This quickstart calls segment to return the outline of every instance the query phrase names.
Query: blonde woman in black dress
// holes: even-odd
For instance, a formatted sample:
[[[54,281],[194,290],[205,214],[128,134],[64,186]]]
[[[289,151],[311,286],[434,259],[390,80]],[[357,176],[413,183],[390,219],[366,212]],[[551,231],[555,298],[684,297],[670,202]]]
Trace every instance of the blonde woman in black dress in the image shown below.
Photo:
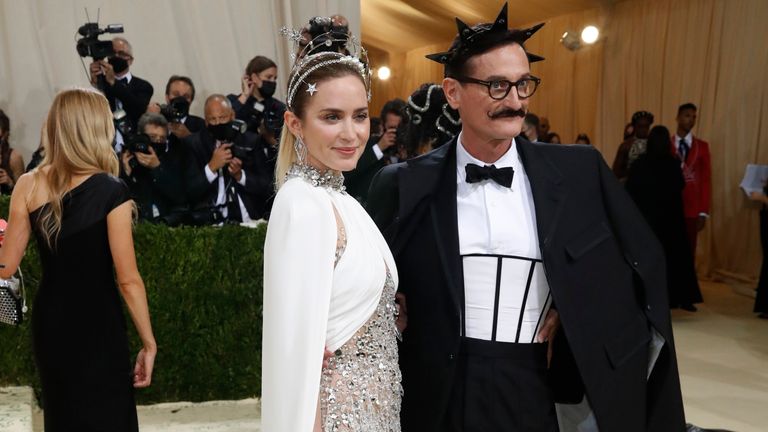
[[[5,264],[0,274],[4,279],[11,276],[18,268],[31,233],[37,242],[44,273],[31,312],[34,354],[42,385],[42,398],[46,431],[90,431],[130,432],[139,431],[133,389],[150,385],[157,348],[151,327],[145,289],[137,269],[131,228],[134,207],[125,184],[117,178],[118,162],[111,145],[115,133],[108,102],[104,96],[91,90],[74,89],[61,92],[55,99],[48,115],[43,136],[45,159],[37,169],[20,177],[12,194],[8,227],[4,244],[0,252],[0,263]],[[125,321],[122,310],[121,295],[125,302],[143,345],[136,359],[135,366],[131,364]]]

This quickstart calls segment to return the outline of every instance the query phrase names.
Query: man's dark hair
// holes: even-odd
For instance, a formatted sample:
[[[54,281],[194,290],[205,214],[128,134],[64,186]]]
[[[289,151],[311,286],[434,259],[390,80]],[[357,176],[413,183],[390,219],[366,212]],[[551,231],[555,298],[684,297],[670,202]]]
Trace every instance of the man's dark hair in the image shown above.
[[[167,82],[165,90],[165,94],[168,95],[170,91],[170,87],[173,82],[181,81],[187,84],[191,87],[192,93],[192,100],[194,100],[196,91],[193,82],[189,77],[185,76],[176,75],[172,75]]]
[[[687,110],[691,109],[689,110],[697,111],[697,106],[691,102],[680,105],[678,109],[678,115],[680,115],[683,111]]]
[[[669,144],[670,140],[670,132],[666,127],[659,125],[652,127],[648,137],[646,149],[646,154],[649,159],[660,159],[671,156],[671,148]]]
[[[7,133],[10,131],[10,120],[8,116],[6,115],[2,109],[0,109],[0,130]]]
[[[583,133],[581,133],[576,137],[576,141],[583,140],[581,141],[586,141],[587,144],[591,144],[591,141],[588,135]]]
[[[256,56],[249,61],[245,69],[245,75],[249,76],[249,78],[251,74],[258,74],[265,70],[273,67],[277,68],[276,63],[272,60],[264,56]]]
[[[527,113],[524,118],[524,122],[529,124],[534,127],[538,129],[540,121],[538,116],[532,113]]]
[[[654,121],[654,117],[653,114],[647,111],[638,111],[633,114],[633,115],[631,119],[631,123],[633,126],[637,124],[639,120],[644,119],[648,120],[652,125]]]
[[[397,98],[396,99],[390,100],[386,102],[381,111],[380,118],[383,124],[387,123],[386,122],[386,115],[391,114],[401,117],[403,116],[403,111],[407,103],[401,99]]]
[[[159,127],[168,128],[168,122],[166,118],[162,115],[157,113],[147,112],[141,116],[138,122],[138,132],[143,133],[146,126],[150,125]]]
[[[376,117],[371,117],[370,120],[370,128],[373,135],[373,131],[377,131],[381,129],[382,125],[382,122],[380,118]]]

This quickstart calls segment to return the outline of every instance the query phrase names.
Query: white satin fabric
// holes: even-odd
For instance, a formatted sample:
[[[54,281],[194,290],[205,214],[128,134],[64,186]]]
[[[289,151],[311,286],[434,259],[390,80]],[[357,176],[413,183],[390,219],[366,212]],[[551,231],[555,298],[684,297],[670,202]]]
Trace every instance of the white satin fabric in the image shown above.
[[[333,351],[342,346],[373,314],[380,299],[388,268],[397,284],[395,263],[388,246],[376,226],[358,202],[347,194],[312,185],[300,178],[291,178],[277,192],[269,223],[264,251],[263,334],[262,351],[262,432],[311,432],[315,422],[324,349]],[[346,232],[346,250],[334,269],[337,240],[337,226],[333,208],[339,213]]]

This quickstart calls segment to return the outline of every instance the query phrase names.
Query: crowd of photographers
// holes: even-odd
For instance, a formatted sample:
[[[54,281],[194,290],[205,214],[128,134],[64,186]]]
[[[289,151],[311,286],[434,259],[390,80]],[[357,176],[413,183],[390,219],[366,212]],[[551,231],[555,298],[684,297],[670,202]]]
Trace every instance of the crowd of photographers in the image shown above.
[[[169,78],[165,87],[164,103],[152,103],[154,89],[150,83],[132,74],[133,50],[128,40],[117,36],[111,41],[99,41],[93,36],[90,42],[78,42],[78,50],[81,55],[94,58],[89,67],[90,83],[105,95],[112,109],[116,133],[114,148],[120,162],[120,176],[129,187],[141,220],[172,225],[216,225],[224,223],[246,223],[268,218],[271,198],[274,194],[274,167],[285,104],[273,97],[276,88],[277,66],[272,60],[262,56],[255,57],[247,64],[242,80],[242,93],[226,95],[212,94],[205,101],[203,118],[190,114],[189,109],[196,96],[195,84],[188,76],[174,75]],[[24,172],[24,165],[13,149],[0,155],[0,185],[3,193],[10,193],[14,180]],[[0,111],[0,141],[7,147],[11,121]],[[42,144],[33,155],[27,171],[35,168],[44,158]],[[112,32],[87,24],[81,34]]]
[[[165,88],[165,104],[150,103],[154,90],[148,82],[131,74],[133,55],[130,44],[124,38],[115,38],[113,42],[114,54],[106,60],[95,60],[90,64],[91,83],[105,94],[113,111],[116,128],[115,149],[120,160],[121,176],[128,185],[138,207],[140,219],[175,225],[202,225],[228,223],[246,223],[268,217],[270,198],[273,194],[274,156],[286,105],[272,97],[276,86],[277,68],[275,63],[264,57],[256,57],[249,62],[243,77],[243,94],[237,95],[211,94],[204,102],[204,119],[190,114],[189,109],[196,95],[193,81],[185,76],[175,75],[169,78]]]
[[[150,83],[132,73],[134,58],[131,42],[122,37],[115,37],[110,41],[101,41],[97,37],[104,33],[122,33],[122,25],[110,25],[101,30],[97,23],[88,23],[77,30],[82,37],[76,45],[80,57],[92,59],[89,70],[91,84],[106,96],[113,114],[116,132],[114,148],[120,162],[120,176],[129,187],[141,220],[172,225],[216,225],[224,223],[246,223],[268,218],[274,193],[274,166],[286,105],[274,97],[277,85],[277,64],[264,56],[255,56],[245,67],[239,94],[212,94],[205,99],[203,118],[192,115],[189,109],[196,96],[195,84],[188,76],[172,75],[165,85],[164,104],[153,103],[154,88]],[[417,90],[408,104],[399,100],[387,102],[378,122],[372,122],[371,136],[358,168],[347,175],[347,187],[352,195],[364,202],[371,176],[385,164],[413,157],[451,138],[437,130],[442,128],[436,114],[424,123],[410,121],[413,114],[430,118],[428,98],[443,98],[432,104],[434,113],[447,106],[438,85],[438,91]],[[331,18],[314,17],[302,31],[303,41],[318,43],[318,37],[331,37],[321,47],[344,52],[349,31],[346,19],[338,15]],[[7,146],[11,122],[0,110],[0,193],[10,193],[14,182],[25,170],[20,154]],[[35,168],[44,158],[42,144],[33,155],[27,171]],[[401,141],[404,136],[418,142],[414,148]],[[456,133],[459,128],[445,121]]]

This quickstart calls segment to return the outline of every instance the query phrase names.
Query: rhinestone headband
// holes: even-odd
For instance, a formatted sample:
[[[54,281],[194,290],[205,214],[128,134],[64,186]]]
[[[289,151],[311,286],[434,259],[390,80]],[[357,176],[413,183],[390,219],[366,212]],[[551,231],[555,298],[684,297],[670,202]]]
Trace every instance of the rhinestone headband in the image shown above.
[[[307,85],[307,90],[312,96],[317,90],[317,83],[309,83],[305,81],[308,76],[318,69],[332,65],[342,63],[354,66],[362,78],[366,89],[369,102],[371,97],[371,74],[366,49],[359,44],[354,36],[342,37],[333,32],[327,32],[319,35],[310,41],[296,54],[297,48],[301,46],[301,42],[306,40],[301,31],[282,27],[280,33],[294,43],[294,49],[290,56],[294,63],[290,74],[291,78],[288,84],[287,101],[288,108],[292,110],[292,104],[298,90],[302,83]]]

